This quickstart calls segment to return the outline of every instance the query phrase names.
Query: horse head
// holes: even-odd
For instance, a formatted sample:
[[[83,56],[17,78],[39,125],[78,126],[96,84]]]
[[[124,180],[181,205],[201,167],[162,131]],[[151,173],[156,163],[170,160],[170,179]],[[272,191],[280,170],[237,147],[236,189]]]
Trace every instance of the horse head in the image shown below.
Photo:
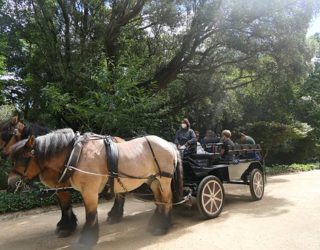
[[[3,129],[3,134],[6,139],[5,143],[3,143],[3,147],[1,148],[0,146],[0,151],[2,148],[2,154],[3,158],[7,157],[9,155],[9,151],[10,147],[19,141],[28,138],[28,136],[35,135],[36,137],[41,135],[45,135],[51,131],[49,128],[39,125],[35,123],[31,123],[25,122],[19,119],[17,115],[11,119],[10,125],[7,125],[7,129]]]
[[[0,138],[0,145],[1,157],[4,158],[8,155],[7,152],[10,146],[11,146],[16,143],[16,140],[12,140],[15,134],[16,130],[16,126],[20,123],[21,123],[18,116],[14,116],[9,120],[3,123],[2,124],[0,130],[1,135]]]
[[[40,168],[38,162],[35,158],[34,149],[36,140],[34,136],[30,136],[29,138],[21,141],[17,143],[11,147],[9,153],[12,157],[13,166],[9,174],[8,179],[8,191],[20,191],[21,187],[21,183],[27,182],[38,176],[40,172]]]

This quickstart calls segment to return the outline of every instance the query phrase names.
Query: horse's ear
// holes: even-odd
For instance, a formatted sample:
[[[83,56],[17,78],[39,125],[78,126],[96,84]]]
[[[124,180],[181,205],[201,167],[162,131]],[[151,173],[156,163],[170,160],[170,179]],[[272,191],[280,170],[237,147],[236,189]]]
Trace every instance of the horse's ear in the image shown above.
[[[17,114],[16,116],[12,117],[11,122],[12,125],[15,125],[19,122],[19,118]]]
[[[34,147],[35,143],[35,137],[36,136],[33,135],[29,136],[29,137],[25,145],[27,148],[32,149]]]

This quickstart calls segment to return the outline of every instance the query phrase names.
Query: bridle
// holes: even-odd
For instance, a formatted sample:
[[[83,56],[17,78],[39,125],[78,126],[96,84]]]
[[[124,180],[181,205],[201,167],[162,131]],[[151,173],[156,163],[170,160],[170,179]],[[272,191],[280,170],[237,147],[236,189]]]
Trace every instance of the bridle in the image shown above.
[[[19,165],[24,167],[24,169],[23,173],[14,169],[11,171],[18,175],[22,177],[26,177],[26,174],[28,170],[30,164],[29,164],[32,158],[34,158],[34,149],[30,150],[32,151],[28,151],[22,154],[24,155],[17,157],[14,164],[20,163],[19,164]]]
[[[2,131],[1,134],[1,138],[5,143],[3,147],[2,146],[1,150],[7,146],[7,145],[10,141],[13,135],[14,136],[16,133],[16,127],[14,126],[10,123],[9,127],[10,128],[5,131]]]
[[[22,185],[27,186],[27,183],[33,179],[34,178],[29,179],[26,174],[29,168],[31,159],[34,158],[34,151],[33,149],[30,151],[24,152],[22,156],[17,157],[13,164],[17,164],[17,163],[24,168],[23,171],[24,172],[19,171],[14,168],[13,168],[11,172],[19,176],[20,178],[21,179],[16,182],[16,187],[14,191],[15,194],[18,191]]]

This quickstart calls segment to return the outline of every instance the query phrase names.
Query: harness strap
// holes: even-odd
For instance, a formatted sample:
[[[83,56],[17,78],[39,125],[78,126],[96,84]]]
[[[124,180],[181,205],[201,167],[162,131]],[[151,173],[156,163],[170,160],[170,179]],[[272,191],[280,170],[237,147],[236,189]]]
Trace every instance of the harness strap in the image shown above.
[[[160,177],[163,177],[161,176],[171,178],[173,177],[173,174],[166,172],[161,171],[160,166],[154,152],[150,142],[146,136],[143,138],[145,138],[148,144],[150,149],[155,162],[158,168]]]
[[[109,174],[108,182],[107,184],[111,189],[111,193],[114,193],[114,178],[118,178],[117,179],[119,183],[118,168],[118,149],[116,145],[113,141],[111,137],[106,137],[104,140],[105,145],[106,147],[107,155],[107,159]]]
[[[108,156],[108,166],[116,165],[116,167],[111,167],[110,173],[108,175],[104,175],[92,173],[77,169],[79,159],[81,155],[84,142],[91,140],[102,140],[107,141],[105,140],[113,141],[112,137],[108,136],[99,135],[91,133],[86,133],[83,135],[81,137],[78,131],[77,133],[73,141],[74,141],[73,147],[71,152],[61,173],[58,183],[66,182],[73,174],[75,170],[85,173],[99,176],[114,177],[116,176],[117,170],[118,154],[116,145],[113,143],[111,147],[109,147],[110,143],[105,143]],[[109,155],[116,157],[116,159],[110,159]],[[108,153],[108,147],[111,150]],[[108,178],[111,179],[113,178]]]
[[[78,164],[78,162],[80,158],[83,146],[82,141],[83,141],[83,137],[80,137],[79,131],[78,133],[77,131],[76,136],[74,139],[74,143],[73,148],[71,152],[67,162],[65,165],[65,167],[62,172],[58,181],[58,183],[61,183],[66,181],[71,177],[74,172],[74,168],[76,168]]]

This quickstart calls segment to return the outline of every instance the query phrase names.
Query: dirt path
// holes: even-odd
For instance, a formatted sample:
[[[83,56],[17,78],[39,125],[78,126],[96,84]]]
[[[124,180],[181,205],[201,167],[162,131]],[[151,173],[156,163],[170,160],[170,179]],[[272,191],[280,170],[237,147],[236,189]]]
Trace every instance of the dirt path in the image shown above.
[[[125,207],[125,216],[122,222],[116,225],[107,225],[105,221],[107,213],[111,207],[111,203],[100,204],[99,209],[100,238],[95,250],[106,249],[211,249],[296,249],[320,250],[320,170],[310,172],[272,177],[268,178],[264,200],[256,202],[251,202],[247,186],[225,186],[228,195],[223,212],[218,218],[211,220],[202,220],[196,208],[190,209],[176,209],[173,216],[173,228],[166,236],[156,237],[149,234],[145,230],[154,205],[150,203],[129,199]],[[79,221],[79,228],[73,236],[63,239],[58,239],[54,233],[55,226],[60,216],[60,211],[54,211],[38,214],[36,210],[15,218],[11,216],[0,216],[0,249],[23,250],[47,250],[70,249],[72,244],[77,240],[84,221],[84,210],[81,206],[75,209]]]

